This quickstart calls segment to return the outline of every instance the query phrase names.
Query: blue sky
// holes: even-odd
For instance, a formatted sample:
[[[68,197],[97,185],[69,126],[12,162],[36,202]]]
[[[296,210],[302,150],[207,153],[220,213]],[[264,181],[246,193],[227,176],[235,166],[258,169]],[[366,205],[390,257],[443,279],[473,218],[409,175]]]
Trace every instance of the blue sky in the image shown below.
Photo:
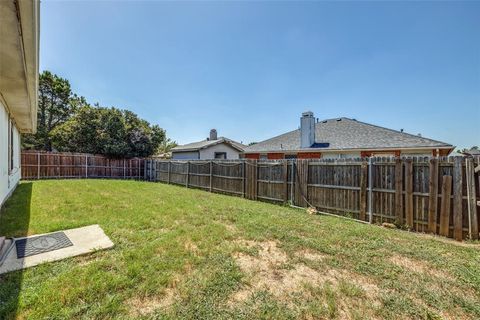
[[[69,79],[75,92],[86,97],[89,102],[129,109],[151,122],[165,128],[169,137],[181,143],[204,139],[211,128],[216,128],[219,134],[245,143],[261,140],[298,128],[301,111],[312,110],[320,120],[344,116],[383,126],[429,137],[463,147],[480,144],[480,2],[153,2],[63,2],[41,1],[41,70],[49,70]]]

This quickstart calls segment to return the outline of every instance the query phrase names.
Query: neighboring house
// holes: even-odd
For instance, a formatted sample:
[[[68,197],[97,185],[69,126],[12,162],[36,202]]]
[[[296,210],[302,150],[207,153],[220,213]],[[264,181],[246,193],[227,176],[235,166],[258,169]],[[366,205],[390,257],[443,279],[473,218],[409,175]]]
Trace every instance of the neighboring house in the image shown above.
[[[238,159],[241,152],[243,152],[246,146],[235,141],[222,137],[217,137],[217,130],[211,129],[209,137],[205,140],[191,143],[175,147],[171,151],[173,160],[198,160],[221,159]]]
[[[0,206],[4,203],[19,182],[21,176],[20,153],[20,133],[34,133],[36,129],[37,117],[38,83],[39,35],[39,1],[33,0],[0,0],[0,7]]]
[[[479,157],[480,155],[480,149],[476,148],[472,148],[468,150],[464,150],[459,153],[464,156],[468,156]]]
[[[402,131],[397,131],[343,117],[320,121],[316,120],[313,113],[309,111],[302,114],[300,121],[300,128],[247,147],[243,154],[245,158],[256,159],[313,158],[337,159],[376,156],[446,156],[454,149],[452,145],[423,137],[406,133]]]

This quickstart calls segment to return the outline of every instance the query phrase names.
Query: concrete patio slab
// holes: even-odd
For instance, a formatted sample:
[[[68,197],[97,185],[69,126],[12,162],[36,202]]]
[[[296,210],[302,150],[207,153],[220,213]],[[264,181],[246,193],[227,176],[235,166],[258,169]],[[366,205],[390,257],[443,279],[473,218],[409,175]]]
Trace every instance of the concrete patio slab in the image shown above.
[[[67,230],[63,231],[73,244],[73,246],[68,247],[19,259],[17,257],[16,247],[14,246],[12,250],[9,253],[0,269],[0,274],[31,267],[48,262],[56,261],[93,252],[98,250],[112,248],[114,245],[112,241],[106,236],[102,228],[98,225],[92,225],[90,226]],[[24,239],[26,238],[17,238],[17,240]]]

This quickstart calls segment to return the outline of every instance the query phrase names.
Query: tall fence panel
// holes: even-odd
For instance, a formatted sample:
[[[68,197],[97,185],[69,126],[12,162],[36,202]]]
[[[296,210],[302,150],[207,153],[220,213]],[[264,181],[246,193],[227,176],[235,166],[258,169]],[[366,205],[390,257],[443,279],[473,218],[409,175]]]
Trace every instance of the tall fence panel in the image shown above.
[[[29,151],[22,151],[21,155],[22,179],[30,180],[41,179],[58,179],[81,178],[104,178],[127,179],[144,179],[145,173],[145,160],[140,158],[124,159],[111,159],[103,156],[90,154],[78,153],[45,152]]]
[[[146,180],[167,182],[210,191],[240,196],[253,200],[259,200],[277,203],[289,203],[295,206],[304,207],[312,206],[322,211],[379,224],[386,222],[414,231],[439,234],[461,240],[467,238],[478,239],[480,226],[480,208],[478,202],[480,198],[480,158],[471,159],[446,157],[438,158],[377,158],[366,159],[330,160],[321,159],[299,160],[275,160],[169,161],[147,160],[146,173]]]

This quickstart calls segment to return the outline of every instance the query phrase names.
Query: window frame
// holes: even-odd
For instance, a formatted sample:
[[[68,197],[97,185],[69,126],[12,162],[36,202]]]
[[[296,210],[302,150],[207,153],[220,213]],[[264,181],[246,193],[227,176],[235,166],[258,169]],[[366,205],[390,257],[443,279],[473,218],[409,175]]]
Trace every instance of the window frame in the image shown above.
[[[227,152],[215,152],[214,155],[214,159],[225,160],[227,159]],[[222,155],[223,155],[223,158],[220,158],[217,156]]]

